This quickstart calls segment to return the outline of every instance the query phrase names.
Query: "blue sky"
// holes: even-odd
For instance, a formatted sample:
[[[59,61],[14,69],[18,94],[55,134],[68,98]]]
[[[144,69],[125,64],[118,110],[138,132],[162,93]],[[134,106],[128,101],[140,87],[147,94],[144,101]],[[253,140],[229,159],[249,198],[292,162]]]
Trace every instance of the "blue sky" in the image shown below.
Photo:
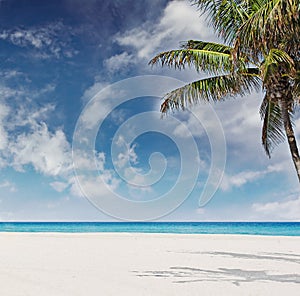
[[[264,153],[260,140],[261,124],[258,112],[262,94],[254,93],[246,97],[233,99],[211,106],[199,105],[189,110],[160,119],[159,111],[160,96],[173,88],[202,76],[191,69],[181,71],[148,66],[149,60],[158,52],[178,47],[180,42],[191,39],[217,41],[216,36],[189,1],[174,1],[152,0],[146,1],[62,0],[58,1],[2,0],[0,4],[0,177],[0,220],[85,220],[114,221],[118,218],[130,219],[157,218],[161,220],[196,221],[219,220],[300,220],[300,196],[299,187],[286,142],[277,147],[270,160]],[[211,201],[199,208],[199,200],[204,191]],[[211,198],[208,191],[215,192]]]

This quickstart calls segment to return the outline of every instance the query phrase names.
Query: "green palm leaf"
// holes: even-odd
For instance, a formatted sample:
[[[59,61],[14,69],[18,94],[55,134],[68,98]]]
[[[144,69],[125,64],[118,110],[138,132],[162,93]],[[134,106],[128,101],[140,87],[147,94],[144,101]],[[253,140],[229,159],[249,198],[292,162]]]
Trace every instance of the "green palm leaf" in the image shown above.
[[[271,157],[271,153],[274,147],[283,141],[284,141],[285,137],[283,130],[283,122],[282,113],[278,102],[274,102],[270,100],[267,93],[264,98],[260,108],[260,114],[263,121],[262,134],[262,144],[268,156]]]
[[[184,43],[183,42],[182,48],[187,49],[192,49],[205,50],[215,52],[223,53],[228,54],[230,55],[233,48],[229,46],[223,44],[211,42],[202,41],[194,40],[190,40]]]
[[[231,44],[234,39],[239,28],[248,18],[251,11],[251,6],[248,2],[259,2],[257,1],[228,0],[227,1],[221,0],[194,0],[190,1],[195,5],[204,13],[208,13],[208,18],[217,33],[227,42]]]
[[[232,68],[232,60],[231,56],[228,52],[228,49],[224,50],[224,47],[219,46],[219,50],[217,50],[216,45],[213,51],[207,44],[200,49],[184,49],[174,50],[163,52],[155,56],[149,63],[151,65],[161,63],[161,66],[166,66],[173,67],[176,69],[183,69],[187,66],[191,67],[193,65],[197,71],[206,71],[210,73],[219,73],[222,71],[230,71]]]
[[[260,79],[254,73],[255,71],[250,70],[249,73],[244,73],[244,75],[232,74],[218,76],[202,79],[188,84],[169,93],[164,97],[164,101],[161,106],[161,112],[166,113],[170,110],[179,109],[184,109],[189,106],[197,103],[200,101],[216,101],[224,99],[228,96],[244,95],[259,87],[260,83]]]
[[[299,36],[299,0],[265,0],[261,2],[262,6],[256,6],[252,5],[252,13],[247,20],[243,23],[238,32],[236,42],[240,48],[240,52],[251,54],[258,56],[258,54],[268,50],[274,46],[278,47],[283,45],[289,47],[294,47],[298,42],[297,38],[293,38],[297,35]]]
[[[263,82],[266,83],[274,77],[279,70],[279,67],[281,67],[281,72],[284,68],[284,75],[290,76],[291,78],[296,75],[295,65],[293,59],[284,51],[278,49],[274,49],[272,48],[266,56],[264,61],[261,66],[261,73]]]

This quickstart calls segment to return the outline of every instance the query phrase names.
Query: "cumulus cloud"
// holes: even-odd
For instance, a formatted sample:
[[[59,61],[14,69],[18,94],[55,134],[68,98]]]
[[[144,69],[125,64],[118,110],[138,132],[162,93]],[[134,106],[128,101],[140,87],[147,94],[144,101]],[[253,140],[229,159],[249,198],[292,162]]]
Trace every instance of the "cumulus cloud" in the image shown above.
[[[119,33],[114,36],[115,42],[123,49],[122,53],[113,56],[105,60],[104,64],[108,70],[114,73],[118,71],[122,71],[134,64],[141,65],[146,65],[150,58],[160,51],[164,51],[168,49],[178,48],[180,42],[192,39],[209,40],[217,40],[211,28],[208,28],[204,17],[199,17],[199,12],[186,1],[179,1],[175,0],[168,3],[164,10],[162,16],[156,24],[148,21],[142,25],[126,31],[123,33]]]
[[[49,176],[57,176],[66,173],[71,168],[70,151],[70,146],[63,131],[59,129],[54,132],[50,132],[46,124],[44,123],[40,123],[34,127],[34,129],[28,134],[24,133],[18,136],[15,142],[11,143],[9,149],[12,155],[13,163],[13,167],[19,171],[23,171],[25,165],[32,165],[36,171]]]
[[[7,82],[3,81],[0,85],[0,167],[12,166],[21,170],[23,166],[28,164],[25,160],[29,147],[25,145],[28,139],[33,143],[36,138],[34,138],[35,132],[41,132],[47,130],[48,128],[45,122],[52,116],[55,109],[55,104],[46,104],[41,107],[35,102],[35,99],[47,95],[55,89],[55,85],[49,84],[38,90],[31,90],[23,86],[12,88],[4,84]],[[8,79],[18,74],[12,69],[9,73],[4,73],[3,78]],[[32,148],[32,153],[39,152]],[[64,133],[61,129],[60,133]],[[28,155],[26,157],[34,157]]]
[[[118,54],[113,56],[109,58],[104,61],[104,65],[110,74],[111,73],[115,73],[119,71],[127,72],[130,65],[134,64],[134,56],[125,52],[120,53],[122,54]]]
[[[55,109],[56,108],[54,104],[46,104],[43,106],[39,108],[35,108],[34,106],[27,105],[26,107],[25,103],[22,107],[15,110],[15,113],[12,120],[6,124],[7,126],[10,130],[16,127],[24,127],[26,126],[30,128],[35,127],[37,123],[46,121]]]
[[[51,85],[47,85],[43,89],[36,93],[24,89],[18,93],[9,88],[0,87],[5,95],[0,105],[0,120],[1,126],[0,130],[1,148],[5,153],[0,153],[0,166],[9,166],[20,172],[26,172],[28,167],[32,168],[37,172],[49,178],[49,185],[56,191],[61,193],[68,190],[71,195],[82,197],[81,187],[84,186],[91,194],[96,194],[97,190],[99,195],[99,184],[109,187],[111,191],[117,191],[121,181],[116,175],[114,171],[105,167],[106,163],[105,154],[102,152],[94,151],[91,155],[83,153],[80,154],[76,153],[76,168],[79,174],[75,178],[73,174],[73,163],[71,147],[62,128],[51,125],[49,118],[52,118],[57,106],[53,104],[46,104],[40,107],[35,104],[31,98],[38,97],[43,93],[51,92],[55,87]],[[119,154],[118,164],[124,169],[123,161],[137,163],[137,156],[133,147],[126,146],[124,151]],[[6,104],[5,99],[8,99],[15,95],[20,104],[16,108],[12,117],[10,106]],[[111,120],[116,123],[126,114],[121,110],[116,110],[111,116]],[[91,109],[92,113],[98,113],[98,109]],[[111,92],[107,92],[105,98],[110,96]],[[106,109],[109,109],[110,103],[109,101]],[[80,186],[78,186],[78,180],[80,180]],[[98,117],[99,113],[94,115]],[[8,186],[8,183],[2,185]],[[104,180],[101,184],[100,180]]]
[[[5,161],[5,165],[11,167],[20,172],[26,172],[28,167],[32,167],[35,171],[50,178],[49,185],[58,192],[62,192],[68,190],[73,195],[83,197],[82,193],[73,174],[73,163],[71,147],[62,128],[52,126],[51,130],[46,122],[55,110],[55,106],[48,104],[38,108],[20,105],[13,117],[6,121],[6,116],[9,114],[9,107],[5,108],[4,104],[0,105],[0,120],[5,120],[5,123],[0,130],[2,139],[1,145],[6,145],[5,152],[1,161]],[[77,159],[76,158],[77,169],[81,171],[94,172],[98,173],[100,178],[114,191],[120,182],[114,177],[114,172],[105,168],[105,153],[94,151],[92,155],[76,153]],[[93,184],[100,179],[90,178],[88,173],[83,180],[85,185],[93,192],[97,189],[97,184]],[[16,128],[21,128],[19,132],[15,133]],[[8,186],[8,182],[1,186]],[[7,131],[11,132],[9,137]]]
[[[40,106],[35,103],[35,98],[39,98],[50,93],[55,89],[55,85],[49,84],[38,90],[32,90],[22,87],[13,89],[2,84],[0,87],[1,100],[0,98],[0,168],[9,167],[21,172],[25,172],[29,166],[38,172],[53,179],[59,178],[63,178],[62,182],[55,181],[50,184],[56,191],[63,191],[63,182],[69,183],[72,167],[71,148],[63,130],[52,125],[50,131],[49,126],[49,118],[53,118],[53,113],[56,107],[53,103]],[[6,78],[12,75],[4,74]],[[9,184],[5,183],[2,187]],[[15,75],[13,71],[12,76]]]
[[[177,48],[180,41],[185,41],[191,39],[195,39],[214,40],[215,38],[210,28],[208,28],[204,18],[199,18],[199,12],[186,1],[171,1],[165,9],[163,15],[158,23],[158,24],[150,26],[146,22],[144,26],[130,30],[122,34],[116,35],[116,41],[119,45],[126,46],[133,48],[137,51],[137,56],[140,58],[144,58],[149,59],[156,51],[173,47]]]

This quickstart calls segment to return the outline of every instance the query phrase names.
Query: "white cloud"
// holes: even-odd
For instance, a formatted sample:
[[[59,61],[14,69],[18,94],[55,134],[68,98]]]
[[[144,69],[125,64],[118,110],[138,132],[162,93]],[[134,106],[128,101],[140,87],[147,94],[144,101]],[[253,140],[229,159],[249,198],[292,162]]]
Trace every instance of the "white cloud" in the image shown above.
[[[64,182],[54,181],[56,182],[52,182],[49,184],[53,187],[52,188],[58,192],[63,192],[69,185],[68,183]]]
[[[207,104],[201,103],[193,107],[193,113],[189,113],[181,114],[179,116],[181,122],[174,130],[174,135],[182,138],[186,138],[191,137],[187,130],[194,136],[199,137],[206,135],[206,129],[216,128],[217,126],[213,117],[212,119],[211,111]]]
[[[43,26],[37,27],[23,28],[25,29],[18,28],[7,30],[3,30],[0,34],[0,39],[8,41],[17,46],[25,48],[29,47],[37,50],[37,54],[34,56],[36,57],[45,59],[46,58],[54,57],[59,58],[63,56],[66,57],[72,57],[78,53],[78,51],[72,48],[68,43],[70,38],[67,33],[72,29],[60,22],[61,21]]]
[[[0,97],[2,101],[6,99],[11,97],[15,97],[23,94],[23,91],[15,89],[13,89],[1,84],[0,87]]]
[[[262,122],[259,115],[259,108],[264,94],[255,92],[250,95],[225,102],[217,103],[214,106],[221,121],[225,133],[226,141],[228,146],[227,153],[228,154],[227,167],[233,172],[237,172],[248,167],[250,171],[264,171],[266,170],[281,174],[288,178],[292,185],[295,184],[296,176],[286,141],[275,147],[270,160],[267,156],[261,143]]]
[[[138,186],[132,186],[128,184],[127,185],[128,190],[128,194],[127,198],[128,198],[131,200],[139,201],[143,201],[150,200],[156,198],[157,193],[154,190],[151,186],[142,186],[144,187]],[[141,182],[140,180],[136,182]]]
[[[223,191],[227,191],[232,189],[234,187],[239,188],[237,187],[241,187],[246,184],[254,181],[263,177],[266,173],[267,172],[255,171],[244,171],[230,176],[231,175],[224,174],[222,181],[220,185],[220,189]]]
[[[7,132],[4,127],[4,123],[8,114],[9,114],[10,109],[7,105],[3,103],[4,104],[0,104],[0,150],[2,150],[6,148],[8,143],[8,136]]]
[[[22,171],[26,165],[31,165],[38,171],[47,175],[56,175],[55,168],[55,157],[62,158],[60,148],[70,151],[63,130],[54,128],[54,132],[50,132],[46,123],[53,114],[55,108],[55,104],[46,104],[41,107],[37,106],[34,99],[50,93],[55,89],[55,85],[51,84],[47,84],[41,89],[33,91],[22,86],[18,88],[14,89],[4,85],[0,85],[0,93],[1,97],[0,102],[0,167],[4,167],[9,166]],[[65,141],[64,148],[59,146],[55,141]],[[4,73],[4,77],[18,75],[13,71],[12,75]],[[65,166],[67,162],[60,159],[61,165]],[[66,172],[66,168],[59,170]],[[66,159],[70,160],[70,154]]]
[[[169,2],[164,11],[160,20],[156,23],[146,22],[141,26],[127,31],[121,34],[117,34],[114,38],[116,43],[125,49],[121,54],[115,55],[107,59],[104,63],[108,69],[112,72],[122,71],[123,69],[135,64],[147,66],[149,59],[155,55],[156,53],[170,49],[178,48],[180,42],[192,39],[207,40],[215,41],[216,39],[212,29],[208,28],[204,16],[199,17],[199,11],[187,1],[179,1],[176,0]]]
[[[85,196],[82,191],[79,184],[78,183],[75,177],[70,179],[70,189],[69,189],[72,196],[83,198],[85,197]]]
[[[90,154],[84,151],[76,149],[78,150],[74,150],[73,157],[76,157],[75,161],[76,169],[76,170],[81,171],[93,171],[97,168],[100,172],[104,172],[105,160],[105,154],[102,152],[98,152],[94,151],[94,153]]]
[[[5,79],[9,79],[24,75],[23,73],[16,70],[3,70],[5,71],[0,71],[0,76],[1,76]]]
[[[120,183],[120,181],[114,177],[113,171],[105,170],[102,174],[97,176],[81,175],[77,175],[73,182],[71,186],[71,193],[80,197],[83,197],[85,193],[87,198],[95,198],[93,197],[101,198],[102,195],[105,194],[113,195],[117,189]],[[80,185],[80,189],[79,186],[77,186]]]
[[[227,191],[232,189],[233,187],[238,188],[243,186],[247,184],[263,178],[268,174],[276,172],[281,172],[283,169],[279,166],[268,166],[266,170],[258,171],[243,171],[233,175],[224,174],[222,181],[220,185],[220,189],[223,191]]]
[[[177,48],[180,41],[185,41],[190,39],[209,40],[215,39],[211,29],[208,28],[204,17],[200,18],[199,13],[196,8],[186,1],[172,1],[167,6],[164,11],[163,15],[158,24],[152,26],[147,23],[143,26],[139,28],[135,28],[116,37],[116,41],[121,45],[131,47],[137,50],[137,56],[140,58],[144,58],[149,59],[157,50],[165,50],[168,48],[173,47]]]
[[[97,76],[94,83],[94,84],[85,90],[83,95],[81,98],[84,103],[86,103],[92,99],[97,93],[101,91],[106,87],[108,86],[108,84],[107,82],[99,81],[97,80]]]
[[[9,148],[12,155],[13,167],[19,171],[23,171],[25,165],[32,165],[36,171],[49,176],[56,176],[65,174],[71,169],[70,146],[66,139],[64,132],[59,129],[54,132],[50,132],[46,124],[41,122],[40,124],[36,125],[32,131],[27,134],[23,133],[17,137],[15,142],[9,144]]]
[[[261,125],[262,123],[259,114],[259,108],[263,97],[262,93],[253,92],[253,93],[242,98],[230,99],[230,98],[225,102],[216,103],[214,106],[217,111],[222,123],[222,125],[226,133],[226,137],[230,143],[241,144],[246,144],[246,139],[252,139],[251,142],[247,141],[247,145],[250,145],[251,150],[256,149],[261,146],[260,140],[261,130]]]
[[[104,61],[104,64],[110,74],[111,73],[120,72],[118,71],[126,72],[130,66],[130,65],[134,63],[133,58],[134,60],[134,56],[127,53],[128,52],[123,52],[123,53],[115,55],[109,58]]]
[[[280,201],[264,203],[257,203],[253,204],[252,209],[263,218],[267,220],[296,220],[300,221],[300,196],[296,196],[298,197],[288,198],[283,199],[285,200]]]
[[[4,123],[0,135],[4,144],[6,138],[5,157],[1,158],[1,162],[4,158],[6,164],[21,172],[26,172],[29,165],[37,172],[48,177],[49,185],[56,191],[61,193],[67,190],[71,195],[82,197],[82,193],[73,175],[73,166],[71,148],[62,128],[54,128],[50,129],[49,120],[56,108],[54,104],[47,104],[41,107],[37,107],[31,98],[37,97],[42,93],[47,93],[53,91],[55,86],[49,84],[38,92],[30,92],[27,90],[21,90],[16,96],[20,100],[20,105],[16,108],[14,116],[10,116],[8,121],[6,117],[9,115],[10,108],[5,104],[0,104],[0,118]],[[93,155],[77,154],[77,158],[76,163],[79,174],[88,173],[81,179],[85,188],[94,195],[99,189],[99,177],[103,180],[112,191],[118,191],[121,180],[116,177],[115,171],[105,168],[105,153],[95,151]],[[109,99],[112,94],[117,94],[109,89],[103,93],[105,99],[92,102],[91,112],[88,116],[87,120],[95,120],[94,125],[99,119],[99,107],[103,112],[103,118],[107,111],[111,110],[111,103]],[[126,163],[137,164],[137,156],[135,152],[136,145],[127,145],[119,139],[122,147],[118,156],[118,166],[124,170]],[[120,123],[125,117],[125,110],[116,110],[111,112],[111,119],[116,123]],[[7,99],[16,93],[9,88],[2,88]],[[143,187],[138,190],[133,190],[136,192],[149,192],[150,188]],[[98,177],[91,177],[94,173],[98,173]],[[98,172],[95,171],[95,162],[97,166]],[[18,133],[14,133],[17,128]]]
[[[122,151],[117,154],[117,159],[114,159],[113,162],[114,166],[115,166],[119,169],[126,168],[130,164],[137,164],[138,162],[138,157],[135,151],[136,147],[136,144],[131,145],[127,143],[126,142],[122,136],[119,136],[115,144],[122,149],[119,150]]]
[[[48,119],[50,114],[55,110],[55,105],[51,104],[46,104],[40,108],[35,108],[32,106],[26,106],[25,104],[20,108],[18,108],[15,112],[13,121],[11,121],[7,123],[7,128],[12,129],[19,126],[20,127],[26,127],[24,126],[34,127],[39,122],[44,121]]]
[[[98,87],[98,82],[96,82],[90,89],[91,94],[93,94],[93,99],[89,101],[85,108],[84,113],[82,114],[78,123],[86,128],[92,129],[96,127],[99,123],[107,117],[114,108],[114,105],[117,98],[123,97],[126,90],[120,89],[117,90],[112,87],[108,87],[101,89],[101,92],[95,91]],[[88,99],[88,93],[84,93],[83,100]]]

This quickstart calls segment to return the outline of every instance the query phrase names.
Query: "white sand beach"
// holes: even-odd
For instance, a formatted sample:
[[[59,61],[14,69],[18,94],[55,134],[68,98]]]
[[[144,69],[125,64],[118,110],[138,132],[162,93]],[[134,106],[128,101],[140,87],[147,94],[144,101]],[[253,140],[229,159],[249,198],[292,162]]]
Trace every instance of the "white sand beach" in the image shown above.
[[[9,296],[20,296],[99,295],[240,295],[300,295],[300,237],[280,237],[225,235],[203,235],[108,233],[94,234],[27,233],[0,233],[0,295]]]

